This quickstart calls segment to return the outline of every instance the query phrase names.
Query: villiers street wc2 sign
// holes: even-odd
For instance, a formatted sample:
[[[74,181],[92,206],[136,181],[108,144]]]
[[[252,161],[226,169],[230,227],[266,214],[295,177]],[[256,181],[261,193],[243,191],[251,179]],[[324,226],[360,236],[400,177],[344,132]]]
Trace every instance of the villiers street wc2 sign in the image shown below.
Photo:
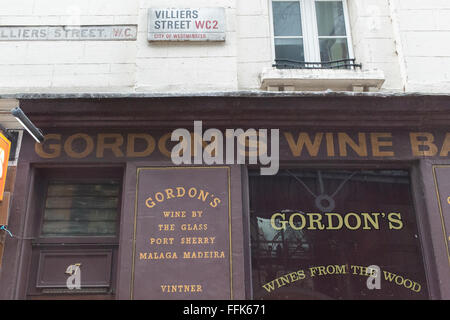
[[[225,41],[225,8],[215,7],[213,8],[150,8],[148,12],[148,41]]]

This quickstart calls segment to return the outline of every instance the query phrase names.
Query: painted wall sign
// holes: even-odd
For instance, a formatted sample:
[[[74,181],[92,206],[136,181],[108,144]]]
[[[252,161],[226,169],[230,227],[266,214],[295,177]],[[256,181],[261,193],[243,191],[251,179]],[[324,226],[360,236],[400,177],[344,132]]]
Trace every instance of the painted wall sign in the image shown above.
[[[0,26],[0,41],[77,41],[103,41],[136,40],[137,36],[137,25],[83,25],[79,26]]]
[[[9,155],[11,146],[11,142],[1,133],[0,134],[0,201],[4,200],[3,199],[5,185],[8,165]]]
[[[301,132],[293,130],[281,130],[280,135],[280,160],[343,160],[347,159],[356,160],[410,159],[429,158],[448,159],[450,155],[450,132],[394,132],[357,132],[351,131],[331,132]],[[176,143],[170,141],[171,131],[155,132],[129,132],[114,132],[88,133],[81,132],[59,133],[48,133],[43,144],[35,144],[32,140],[24,139],[25,145],[32,142],[33,146],[23,146],[23,152],[32,152],[29,158],[37,161],[71,159],[98,160],[106,159],[119,160],[126,158],[140,160],[144,159],[163,160],[170,160],[171,149]],[[209,144],[196,136],[194,140],[205,149]],[[235,140],[236,145],[241,142]]]
[[[151,8],[148,12],[148,41],[225,41],[226,36],[225,33],[225,8],[215,7],[213,8]]]
[[[229,198],[230,194],[229,167],[149,167],[147,168],[138,168],[137,177],[133,249],[133,257],[130,299],[232,299],[231,218]]]
[[[443,234],[447,252],[448,261],[450,266],[450,226],[450,165],[438,165],[433,167],[433,173],[436,190],[437,198],[439,207],[439,211],[442,225]]]

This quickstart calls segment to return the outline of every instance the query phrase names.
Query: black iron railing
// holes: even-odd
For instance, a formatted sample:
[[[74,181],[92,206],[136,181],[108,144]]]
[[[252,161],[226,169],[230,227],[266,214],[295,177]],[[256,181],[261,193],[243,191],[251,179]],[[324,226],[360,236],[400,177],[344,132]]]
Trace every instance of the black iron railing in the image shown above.
[[[273,67],[276,67],[278,69],[351,69],[360,68],[363,66],[360,64],[356,64],[354,59],[346,59],[324,62],[308,62],[292,60],[284,59],[276,59]]]

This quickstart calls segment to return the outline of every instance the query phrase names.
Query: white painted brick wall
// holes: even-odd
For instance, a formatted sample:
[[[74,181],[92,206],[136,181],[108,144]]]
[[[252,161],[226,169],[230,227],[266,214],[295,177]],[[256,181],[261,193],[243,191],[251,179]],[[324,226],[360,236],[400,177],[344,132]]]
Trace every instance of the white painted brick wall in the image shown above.
[[[238,25],[238,73],[239,85],[241,89],[259,89],[261,84],[259,77],[261,72],[272,65],[274,60],[273,51],[273,40],[271,37],[271,20],[269,16],[269,0],[249,0],[247,1],[239,1],[237,17]]]
[[[411,0],[392,0],[397,10],[399,21],[398,25],[401,35],[400,39],[403,50],[406,73],[406,91],[422,91],[440,93],[450,91],[450,1],[446,0],[429,0],[425,1]]]
[[[137,50],[136,42],[130,41],[111,42],[105,41],[41,41],[19,42],[0,42],[0,92],[54,92],[93,91],[132,91],[135,85],[136,69],[135,63]],[[91,25],[112,24],[138,24],[139,0],[130,0],[126,1],[116,0],[1,0],[0,9],[0,25],[54,25],[77,24]]]
[[[273,64],[273,45],[269,14],[270,0],[57,0],[0,0],[0,25],[60,25],[77,21],[81,24],[138,24],[138,41],[78,41],[0,42],[0,92],[62,92],[85,91],[149,92],[187,92],[237,90],[259,90],[260,84],[259,74]],[[382,69],[386,77],[382,91],[401,91],[450,92],[450,0],[348,0],[350,21],[355,57],[364,69]],[[223,43],[148,43],[147,38],[147,8],[152,7],[211,7],[215,6],[225,7],[227,16],[227,40]]]
[[[207,91],[238,90],[236,63],[237,55],[236,14],[236,0],[192,0],[188,2],[188,7],[224,7],[226,11],[226,23],[227,29],[225,42],[216,42],[152,43],[147,42],[147,21],[148,7],[186,7],[187,3],[183,0],[144,0],[140,2],[139,17],[140,22],[136,63],[137,70],[136,79],[136,91],[171,92]]]
[[[384,72],[386,79],[382,89],[386,91],[403,91],[403,85],[400,72],[399,57],[396,50],[393,28],[388,0],[348,0],[350,23],[352,34],[354,53],[357,62],[362,64],[363,69],[379,69]]]

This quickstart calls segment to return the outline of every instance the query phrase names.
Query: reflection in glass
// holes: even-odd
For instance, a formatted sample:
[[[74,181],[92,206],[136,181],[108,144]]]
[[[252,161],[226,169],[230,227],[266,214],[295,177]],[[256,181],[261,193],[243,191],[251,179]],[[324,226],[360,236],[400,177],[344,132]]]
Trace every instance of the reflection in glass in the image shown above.
[[[333,61],[345,59],[349,59],[349,55],[347,42],[347,38],[335,38],[327,39],[321,38],[319,40],[321,60],[323,62]]]
[[[305,61],[304,54],[303,39],[299,38],[299,39],[294,38],[288,39],[290,38],[275,38],[275,47],[276,59],[279,60],[284,59],[288,60]]]
[[[427,299],[428,294],[420,243],[410,189],[409,172],[400,170],[355,171],[333,170],[282,170],[275,176],[260,176],[257,171],[251,172],[249,184],[250,195],[253,293],[255,299]],[[377,264],[382,270],[381,290],[369,290],[367,286],[367,275],[352,266],[366,267]],[[412,280],[403,286],[385,279],[384,271]],[[322,271],[317,270],[313,277],[310,268],[324,267]]]
[[[344,13],[343,8],[343,3],[340,1],[316,1],[316,10],[318,30],[319,36],[346,36],[345,23]]]
[[[276,2],[272,2],[273,6],[274,33],[275,36],[302,36],[301,18],[300,9],[300,5],[298,1],[290,1]]]
[[[50,181],[48,185],[44,213],[44,218],[42,230],[42,235],[59,237],[68,236],[111,236],[116,235],[120,186],[118,181],[111,181],[107,183],[84,183],[56,181]]]

